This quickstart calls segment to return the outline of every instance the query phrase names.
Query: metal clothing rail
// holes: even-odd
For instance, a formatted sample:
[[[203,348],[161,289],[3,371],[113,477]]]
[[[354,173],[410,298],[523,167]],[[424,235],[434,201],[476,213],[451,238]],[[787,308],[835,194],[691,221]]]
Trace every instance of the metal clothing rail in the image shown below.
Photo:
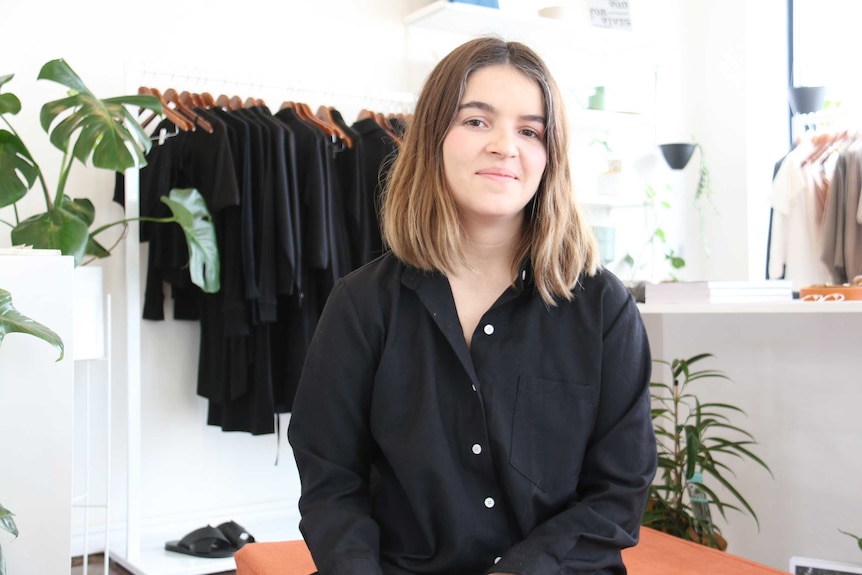
[[[244,100],[247,96],[263,99],[271,106],[278,106],[282,101],[289,100],[307,101],[314,104],[324,104],[346,108],[344,112],[353,112],[352,108],[371,108],[381,112],[411,112],[417,95],[408,91],[352,90],[335,85],[328,87],[301,79],[273,82],[269,80],[259,80],[250,75],[244,78],[238,76],[228,79],[223,76],[223,72],[214,72],[200,69],[166,70],[158,70],[150,64],[133,75],[138,79],[138,84],[131,89],[135,90],[141,85],[153,85],[161,89],[172,87],[178,90],[209,92],[213,94],[225,93],[231,96],[238,95]]]

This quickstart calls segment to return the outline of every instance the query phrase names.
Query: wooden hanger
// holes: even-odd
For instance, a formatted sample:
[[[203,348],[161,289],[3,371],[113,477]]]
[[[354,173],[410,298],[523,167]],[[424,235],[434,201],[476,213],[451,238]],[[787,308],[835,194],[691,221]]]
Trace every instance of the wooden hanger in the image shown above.
[[[216,106],[220,107],[226,110],[231,110],[230,101],[230,97],[224,94],[220,94],[215,102]]]
[[[211,109],[217,107],[216,103],[212,95],[208,92],[203,92],[199,95],[201,100],[204,108]]]
[[[400,139],[393,129],[391,125],[385,116],[379,112],[374,113],[374,118],[378,125],[384,129],[388,134],[392,138],[398,143],[400,144]]]
[[[317,109],[316,117],[335,131],[338,138],[343,141],[347,148],[352,148],[352,141],[349,135],[336,122],[332,115],[332,108],[322,105]]]
[[[809,138],[813,148],[803,160],[801,164],[824,162],[829,156],[834,151],[850,138],[849,130],[835,132],[819,132],[815,133]]]
[[[357,117],[357,121],[368,119],[372,119],[376,121],[373,111],[366,109],[362,109],[359,113]]]
[[[184,91],[180,93],[180,98],[187,106],[197,108],[206,108],[200,95],[196,93],[192,93],[188,91]]]
[[[158,114],[155,112],[151,112],[149,116],[143,120],[138,122],[142,128],[146,128]],[[151,90],[147,87],[141,86],[138,90],[138,94],[153,95]],[[142,107],[138,111],[139,116],[147,109]],[[163,109],[165,104],[162,101]]]
[[[138,91],[139,94],[147,94],[155,96],[159,99],[162,104],[164,117],[170,121],[180,129],[184,131],[193,131],[195,128],[194,124],[180,114],[173,108],[168,103],[158,89],[141,86]],[[147,123],[152,120],[153,115],[148,119]]]
[[[243,108],[243,103],[239,96],[235,96],[230,97],[229,104],[229,109],[233,111],[239,110]]]
[[[181,98],[175,89],[170,88],[163,93],[165,100],[174,104],[180,113],[188,118],[196,125],[200,127],[209,133],[213,133],[214,128],[206,119],[202,117],[189,106],[191,100],[186,98]]]
[[[293,106],[299,116],[322,131],[331,138],[337,138],[338,136],[335,130],[315,116],[308,105],[302,102],[298,102]]]

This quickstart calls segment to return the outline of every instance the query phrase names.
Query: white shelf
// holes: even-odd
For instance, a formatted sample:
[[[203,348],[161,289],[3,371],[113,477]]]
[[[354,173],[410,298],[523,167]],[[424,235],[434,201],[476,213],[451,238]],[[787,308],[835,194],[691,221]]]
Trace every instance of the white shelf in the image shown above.
[[[405,16],[406,26],[429,29],[472,37],[487,34],[495,34],[512,40],[541,40],[556,44],[564,44],[571,48],[586,49],[588,53],[600,52],[607,55],[627,51],[636,46],[644,43],[644,39],[635,32],[590,27],[589,22],[574,22],[542,17],[537,14],[516,12],[459,2],[437,0]]]
[[[805,302],[797,300],[779,302],[715,303],[656,304],[640,303],[638,307],[642,315],[706,314],[862,314],[862,301],[826,302]]]

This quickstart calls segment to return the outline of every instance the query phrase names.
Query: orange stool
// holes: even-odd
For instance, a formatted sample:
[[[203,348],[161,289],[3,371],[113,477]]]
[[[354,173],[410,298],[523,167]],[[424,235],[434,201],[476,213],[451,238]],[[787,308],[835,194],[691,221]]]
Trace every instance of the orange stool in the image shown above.
[[[317,571],[306,544],[303,540],[291,540],[293,541],[247,543],[234,554],[237,570],[237,575],[308,575]]]
[[[640,542],[636,547],[623,550],[622,557],[630,575],[788,575],[784,572],[720,551],[687,541],[647,528],[641,528]],[[303,540],[292,541],[265,543],[251,543],[244,546],[235,554],[237,575],[308,575],[316,571],[315,565]]]

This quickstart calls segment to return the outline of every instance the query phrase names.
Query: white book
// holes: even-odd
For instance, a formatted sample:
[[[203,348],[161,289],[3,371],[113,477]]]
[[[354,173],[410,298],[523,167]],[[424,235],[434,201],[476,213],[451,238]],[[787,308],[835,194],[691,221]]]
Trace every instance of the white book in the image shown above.
[[[715,281],[669,282],[656,284],[647,284],[645,290],[645,303],[702,302],[713,302],[776,301],[790,300],[793,296],[792,285],[792,280],[766,280],[748,281],[719,280]]]

